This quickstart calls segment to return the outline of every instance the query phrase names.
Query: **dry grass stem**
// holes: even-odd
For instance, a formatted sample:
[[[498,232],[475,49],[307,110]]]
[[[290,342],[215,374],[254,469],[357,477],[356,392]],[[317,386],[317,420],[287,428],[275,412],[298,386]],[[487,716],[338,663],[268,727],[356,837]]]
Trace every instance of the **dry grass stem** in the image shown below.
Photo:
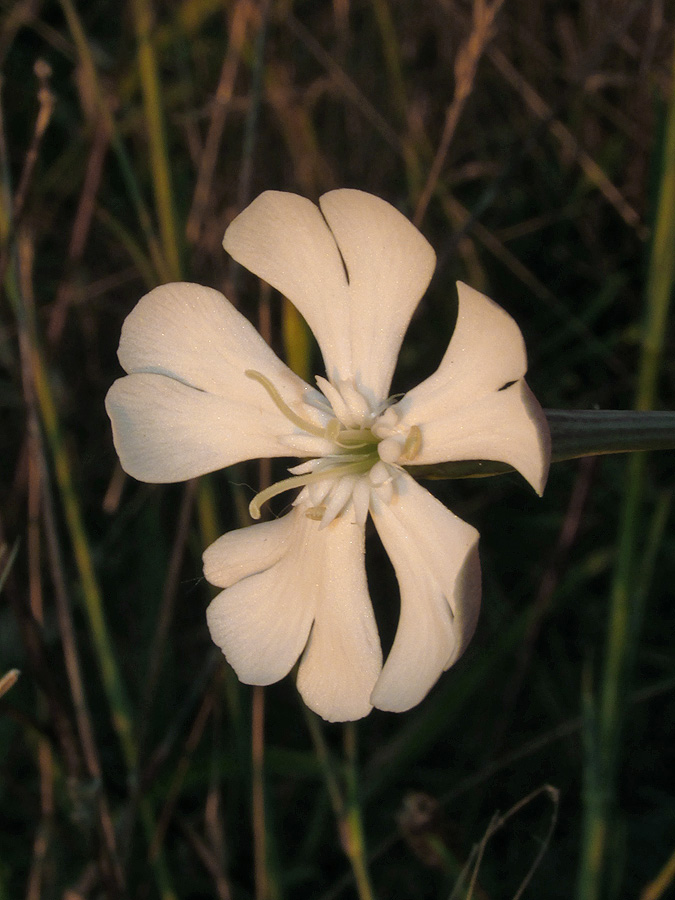
[[[420,197],[417,202],[413,219],[414,223],[419,226],[423,220],[430,201],[435,191],[446,161],[447,155],[464,107],[472,91],[479,62],[495,33],[495,19],[505,0],[473,0],[471,31],[465,41],[458,50],[454,68],[454,90],[452,100],[447,108],[441,139]]]

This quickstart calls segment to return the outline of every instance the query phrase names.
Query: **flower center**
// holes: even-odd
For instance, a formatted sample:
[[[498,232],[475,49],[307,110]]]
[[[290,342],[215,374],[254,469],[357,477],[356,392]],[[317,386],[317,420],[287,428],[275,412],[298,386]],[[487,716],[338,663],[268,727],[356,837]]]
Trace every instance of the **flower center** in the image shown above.
[[[404,462],[410,462],[417,454],[421,445],[421,432],[418,426],[411,426],[405,436],[394,434],[391,411],[384,403],[385,415],[374,414],[364,419],[370,423],[357,427],[346,426],[334,415],[325,426],[318,425],[295,412],[283,399],[275,386],[266,376],[254,370],[246,370],[246,375],[261,384],[277,407],[290,422],[307,434],[326,440],[332,444],[332,451],[290,469],[293,476],[274,483],[257,494],[248,506],[252,519],[260,519],[262,505],[276,495],[297,487],[306,487],[321,483],[328,483],[325,494],[330,494],[331,487],[343,481],[348,485],[343,505],[347,503],[358,478],[369,474],[377,464],[399,466]],[[308,504],[306,514],[311,518],[323,520],[328,502],[316,505]],[[331,520],[342,511],[339,509],[330,516]],[[331,392],[338,390],[329,384]]]

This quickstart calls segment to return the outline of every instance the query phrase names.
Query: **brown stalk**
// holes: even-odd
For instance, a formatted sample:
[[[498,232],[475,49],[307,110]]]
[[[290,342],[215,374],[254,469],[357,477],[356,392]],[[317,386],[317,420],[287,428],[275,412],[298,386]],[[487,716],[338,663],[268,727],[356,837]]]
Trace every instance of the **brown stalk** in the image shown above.
[[[58,625],[63,648],[64,662],[67,674],[80,742],[87,772],[90,778],[99,784],[96,801],[99,832],[102,844],[102,870],[109,886],[109,895],[116,898],[124,888],[124,877],[118,858],[114,828],[107,801],[102,785],[102,772],[87,698],[81,671],[69,596],[66,588],[63,563],[58,542],[52,498],[46,483],[44,493],[44,521],[54,589]]]
[[[590,182],[594,184],[627,225],[635,229],[642,239],[646,239],[647,231],[636,210],[632,207],[598,164],[582,147],[577,139],[556,115],[554,111],[515,68],[504,54],[498,48],[492,47],[488,54],[490,60],[503,77],[522,98],[529,110],[542,121],[548,123],[548,128],[558,141],[564,153],[576,161]]]
[[[20,332],[20,340],[23,350],[24,395],[29,412],[31,436],[29,447],[34,460],[42,509],[64,658],[84,761],[88,776],[100,783],[102,775],[80,669],[72,617],[69,604],[63,563],[59,549],[45,450],[39,425],[31,371],[25,363],[33,351],[27,345],[31,340],[31,329],[27,327]],[[48,826],[54,811],[52,782],[53,772],[50,750],[41,742],[39,746],[39,755],[41,776],[42,820],[35,843],[34,860],[27,893],[28,900],[38,900],[41,895],[41,874],[47,850]],[[117,897],[123,885],[123,876],[116,861],[115,836],[105,797],[101,790],[97,799],[100,831],[103,842],[102,870],[113,878],[109,883],[109,896]],[[23,303],[29,320],[34,320],[34,304],[32,279],[33,244],[25,233],[20,233],[18,241],[20,285]],[[34,591],[31,589],[31,610],[35,621],[42,625],[42,608],[33,607]],[[34,568],[30,565],[29,576]],[[29,475],[29,498],[31,488]],[[49,775],[49,784],[44,783]]]
[[[226,836],[222,813],[222,799],[219,787],[219,771],[216,764],[211,769],[211,776],[204,808],[204,817],[205,835],[208,843],[211,848],[220,872],[224,875],[226,870]],[[215,729],[219,729],[221,722],[220,707],[216,704],[213,715]],[[221,663],[214,681],[214,696],[216,686],[220,685],[225,666]]]
[[[41,488],[40,445],[39,423],[31,377],[23,366],[24,385],[24,399],[28,413],[27,424],[27,480],[28,522],[27,526],[28,586],[29,608],[33,618],[42,631],[44,624],[41,567],[40,505]],[[33,854],[26,892],[27,900],[39,900],[43,887],[43,877],[50,844],[54,811],[54,771],[51,746],[46,738],[39,738],[37,748],[37,755],[40,789],[40,814],[33,845]],[[24,234],[18,234],[19,281],[24,303],[33,316],[34,304],[30,274],[32,270],[33,254],[33,242]]]
[[[0,69],[4,66],[5,59],[18,33],[26,26],[33,23],[37,16],[40,0],[21,0],[21,2],[15,2],[4,17],[0,34]]]
[[[215,705],[216,698],[213,679],[211,685],[205,694],[185,743],[184,748],[170,783],[166,798],[160,813],[155,831],[148,851],[150,858],[157,856],[165,837],[169,824],[174,813],[177,800],[189,768],[193,754],[202,738],[204,730]]]
[[[154,639],[150,651],[148,667],[140,707],[139,733],[138,738],[139,758],[142,758],[148,734],[148,727],[152,706],[159,681],[168,634],[172,623],[180,576],[188,537],[190,521],[194,506],[198,481],[194,479],[187,482],[184,491],[169,562]],[[156,768],[163,759],[163,748],[159,748],[161,752],[155,754],[146,766],[142,776],[137,781],[131,795],[127,816],[129,822],[135,821],[142,795],[154,774]],[[148,853],[150,859],[156,859],[160,853],[164,831],[161,819],[155,830]],[[125,854],[130,854],[128,845]],[[120,467],[119,472],[124,476]]]
[[[355,83],[333,59],[305,26],[296,19],[293,15],[289,14],[284,19],[284,24],[295,37],[326,71],[342,95],[355,107],[380,135],[390,147],[402,154],[403,150],[402,140],[396,132],[382,115],[370,102]]]
[[[16,229],[20,222],[37,160],[41,143],[50,121],[54,109],[55,101],[48,84],[51,70],[47,63],[40,59],[35,62],[34,70],[39,83],[38,94],[37,92],[39,106],[31,140],[25,156],[18,186],[13,198],[6,198],[9,205],[8,214],[10,214],[10,234],[6,236],[0,252],[0,284],[4,283],[12,245],[12,230],[16,234]],[[4,121],[0,121],[0,153],[3,163],[3,168],[8,167],[4,127]],[[2,79],[0,75],[0,91],[2,88]]]
[[[309,197],[316,197],[324,190],[326,185],[334,186],[334,178],[326,161],[322,155],[312,119],[311,101],[308,100],[308,92],[299,96],[293,88],[292,80],[293,76],[291,66],[280,60],[273,60],[267,67],[265,88],[266,98],[278,120],[289,153],[292,159],[295,178],[304,193]]]
[[[98,190],[100,183],[105,159],[110,141],[109,121],[100,115],[95,126],[93,143],[87,164],[84,181],[72,229],[67,257],[66,272],[58,287],[55,301],[52,307],[47,332],[47,341],[52,346],[58,344],[65,325],[68,309],[73,301],[75,294],[72,281],[74,271],[83,254],[93,218]]]
[[[181,819],[179,823],[187,840],[202,863],[213,879],[217,900],[230,900],[231,894],[228,882],[215,855],[195,829],[186,819]]]
[[[198,242],[204,225],[212,195],[212,185],[226,120],[233,94],[235,82],[239,68],[248,25],[254,19],[256,10],[248,0],[237,0],[230,22],[228,48],[224,58],[217,88],[212,103],[211,118],[202,154],[192,203],[186,225],[186,236],[188,241],[194,244]]]
[[[494,21],[505,0],[495,0],[491,3],[486,0],[474,0],[473,7],[471,31],[458,52],[454,68],[455,82],[453,99],[447,108],[443,130],[437,151],[416,208],[413,218],[414,225],[419,226],[423,219],[438,182],[446,160],[450,145],[466,102],[472,91],[479,62],[485,50],[495,33]]]
[[[505,690],[499,716],[489,743],[491,757],[499,751],[508,722],[525,680],[536,642],[540,633],[561,575],[578,534],[597,464],[597,457],[585,457],[580,460],[577,474],[555,547],[540,582],[530,613],[530,620],[516,660],[514,673]]]
[[[38,157],[41,142],[51,119],[56,100],[49,87],[49,79],[51,75],[51,68],[44,60],[38,59],[35,64],[34,71],[39,83],[38,94],[39,106],[31,142],[25,156],[23,168],[13,202],[13,216],[15,224],[21,219],[29,187]]]
[[[46,650],[41,630],[33,617],[18,585],[14,573],[10,572],[5,581],[4,594],[8,599],[19,628],[22,643],[28,659],[28,670],[24,676],[33,678],[46,697],[47,705],[47,717],[56,740],[67,776],[77,781],[80,777],[82,768],[78,743],[75,737],[69,715],[59,695],[54,674],[54,665]],[[40,731],[40,724],[18,713],[15,718],[23,724]],[[4,523],[0,515],[0,545],[5,541]]]
[[[191,479],[185,486],[161,600],[161,604],[151,649],[141,705],[141,732],[139,736],[139,747],[143,746],[145,729],[149,720],[152,705],[161,673],[167,638],[173,618],[181,570],[185,554],[198,483],[196,479]]]

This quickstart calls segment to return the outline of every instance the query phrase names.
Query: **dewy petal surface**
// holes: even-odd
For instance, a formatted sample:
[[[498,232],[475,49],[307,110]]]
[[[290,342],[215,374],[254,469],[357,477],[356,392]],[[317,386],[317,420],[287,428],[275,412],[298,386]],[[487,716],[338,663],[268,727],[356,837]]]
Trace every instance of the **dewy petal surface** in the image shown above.
[[[287,551],[294,534],[297,523],[294,516],[286,515],[281,518],[243,528],[224,534],[206,549],[203,555],[204,576],[212,585],[222,588],[227,588],[246,577],[270,568],[278,562]]]
[[[227,542],[228,534],[206,552],[207,559],[210,552],[214,555],[209,563],[217,577],[224,562],[222,555],[229,545],[236,555],[236,563],[242,571],[251,573],[224,590],[213,599],[207,610],[207,620],[213,641],[219,646],[243,683],[265,685],[278,681],[290,672],[306,644],[316,609],[316,581],[320,576],[313,554],[313,537],[319,524],[309,519],[299,509],[294,509],[282,520],[285,524],[267,523],[250,526],[232,534],[238,536]],[[266,560],[260,560],[261,541],[266,537],[281,541],[281,555],[268,551]]]
[[[488,394],[469,406],[452,410],[422,425],[422,446],[413,463],[422,464],[452,460],[492,460],[507,463],[521,473],[538,494],[542,494],[547,478],[550,460],[550,433],[544,413],[523,379],[501,391]]]
[[[306,704],[328,721],[355,720],[368,714],[371,710],[370,695],[381,670],[382,656],[378,633],[369,596],[364,562],[365,548],[365,532],[363,527],[352,523],[350,516],[341,516],[316,534],[322,540],[320,577],[317,581],[317,597],[316,616],[307,647],[301,659],[297,682],[298,688]]]
[[[528,366],[522,334],[513,319],[500,307],[484,295],[458,282],[459,306],[457,324],[444,358],[435,373],[409,392],[391,410],[399,416],[401,426],[417,425],[421,431],[421,445],[413,463],[421,465],[445,461],[481,459],[505,462],[518,470],[540,495],[544,489],[550,461],[550,431],[541,407],[523,379]]]
[[[477,399],[523,377],[527,369],[526,351],[521,331],[510,315],[487,296],[458,281],[458,317],[447,350],[436,372],[412,389],[397,408],[414,407],[415,413],[425,421],[437,416],[439,410],[465,406]]]
[[[386,400],[402,341],[413,313],[428,285],[435,267],[436,257],[432,247],[410,221],[387,202],[364,192],[344,189],[327,193],[319,199],[321,210],[336,241],[345,264],[349,280],[350,310],[350,339],[356,384],[368,389],[378,401]]]
[[[371,697],[372,704],[380,709],[398,712],[405,711],[421,701],[444,670],[454,663],[465,649],[474,631],[479,612],[481,583],[477,549],[479,536],[475,529],[454,515],[407,474],[402,474],[395,480],[395,496],[389,503],[379,501],[376,489],[372,492],[371,511],[378,532],[394,566],[401,593],[401,612],[394,643]]]
[[[302,401],[320,395],[291,372],[277,357],[251,325],[219,292],[195,284],[169,284],[153,290],[140,301],[124,322],[119,351],[120,362],[130,374],[114,383],[105,401],[112,422],[115,445],[124,469],[143,482],[167,482],[184,480],[249,458],[287,456],[290,436],[297,430],[271,400],[267,392],[244,373],[253,368],[271,380],[289,405],[322,425],[326,417]],[[309,445],[303,455],[312,455],[323,448],[320,441],[315,450]]]
[[[362,192],[344,189],[328,193],[320,199],[321,210],[305,198],[285,193],[265,192],[234,220],[225,233],[224,246],[233,258],[284,294],[304,316],[320,345],[329,379],[334,383],[352,380],[373,404],[386,399],[400,345],[413,312],[432,275],[436,256],[427,241],[403,215],[385,201]]]
[[[244,683],[270,684],[288,673],[307,644],[298,672],[298,688],[308,706],[329,721],[355,720],[371,710],[369,698],[381,668],[381,648],[367,588],[364,560],[365,546],[364,530],[343,516],[322,530],[318,521],[307,518],[303,507],[297,507],[282,519],[249,527],[223,536],[204,553],[205,575],[212,582],[230,585],[213,600],[206,613],[211,635]]]

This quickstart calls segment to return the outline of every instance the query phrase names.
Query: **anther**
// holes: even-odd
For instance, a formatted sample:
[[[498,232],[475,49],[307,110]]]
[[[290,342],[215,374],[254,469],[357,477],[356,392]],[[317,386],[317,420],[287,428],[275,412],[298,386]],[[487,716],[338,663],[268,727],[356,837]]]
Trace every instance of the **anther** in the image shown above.
[[[412,461],[420,451],[422,443],[422,436],[421,429],[414,424],[410,429],[405,441],[401,455],[401,460]]]
[[[321,521],[326,511],[326,505],[320,505],[318,506],[309,508],[305,511],[305,515],[308,519],[316,521]]]

